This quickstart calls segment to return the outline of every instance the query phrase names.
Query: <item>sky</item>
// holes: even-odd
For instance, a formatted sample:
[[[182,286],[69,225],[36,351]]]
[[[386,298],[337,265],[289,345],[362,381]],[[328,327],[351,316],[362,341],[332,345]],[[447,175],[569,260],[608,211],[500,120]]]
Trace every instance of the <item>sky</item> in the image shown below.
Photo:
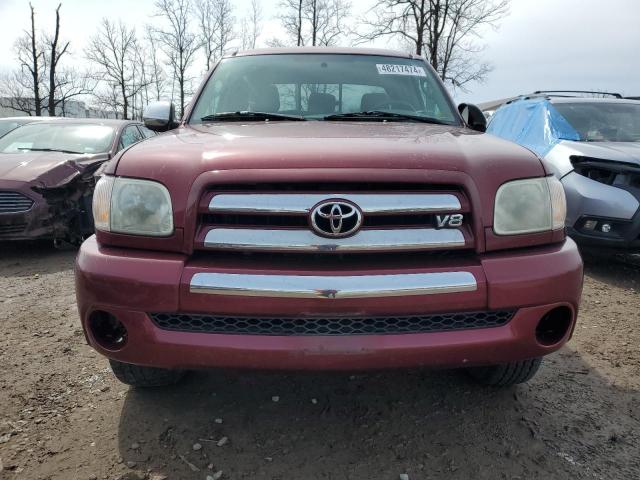
[[[481,56],[494,67],[484,82],[468,85],[468,92],[451,91],[456,100],[476,103],[513,96],[538,90],[571,89],[609,91],[619,92],[626,95],[640,95],[640,0],[512,0],[509,16],[502,20],[498,29],[485,29],[479,41],[487,46]],[[71,42],[74,63],[81,66],[84,62],[83,49],[102,18],[121,19],[142,31],[143,24],[159,22],[154,15],[153,0],[30,0],[37,11],[36,20],[41,27],[53,28],[55,6],[62,1],[62,37]],[[16,67],[12,45],[23,30],[29,27],[29,0],[0,0],[0,67],[0,71],[6,71]],[[263,30],[259,42],[262,47],[267,39],[283,35],[277,16],[279,0],[260,0],[264,17]],[[355,17],[361,16],[376,2],[372,0],[352,0]],[[241,17],[248,12],[251,0],[232,0],[237,16]],[[375,46],[390,44],[384,41]]]

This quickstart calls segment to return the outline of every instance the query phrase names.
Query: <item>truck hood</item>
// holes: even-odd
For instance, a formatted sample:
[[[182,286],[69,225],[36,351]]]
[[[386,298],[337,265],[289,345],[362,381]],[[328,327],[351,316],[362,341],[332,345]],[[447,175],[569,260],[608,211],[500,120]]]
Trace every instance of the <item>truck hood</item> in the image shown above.
[[[296,122],[282,122],[278,121],[247,124],[226,124],[187,126],[142,142],[123,152],[119,159],[109,163],[103,173],[157,180],[169,189],[173,204],[175,226],[180,227],[184,225],[208,185],[218,182],[242,184],[279,182],[290,183],[368,182],[375,178],[375,182],[432,184],[441,183],[467,189],[474,197],[476,206],[489,225],[493,216],[493,204],[496,191],[502,183],[513,179],[542,176],[546,173],[541,161],[529,150],[488,134],[482,134],[465,128],[415,123],[329,122],[318,121]]]
[[[38,186],[57,186],[63,184],[80,171],[84,170],[88,166],[108,159],[108,154],[88,155],[80,155],[57,152],[26,152],[22,153],[0,153],[0,180],[14,181],[32,183]]]
[[[607,160],[630,163],[640,165],[640,142],[584,142],[566,141],[562,143],[574,150],[573,155],[582,155],[586,157],[594,158],[602,160]]]
[[[348,122],[279,122],[233,123],[186,126],[136,145],[122,155],[117,165],[117,175],[153,178],[170,183],[177,179],[181,182],[191,182],[200,174],[209,171],[259,169],[395,169],[450,170],[468,173],[471,177],[478,173],[507,178],[544,175],[542,164],[535,155],[518,145],[464,128],[416,123]]]

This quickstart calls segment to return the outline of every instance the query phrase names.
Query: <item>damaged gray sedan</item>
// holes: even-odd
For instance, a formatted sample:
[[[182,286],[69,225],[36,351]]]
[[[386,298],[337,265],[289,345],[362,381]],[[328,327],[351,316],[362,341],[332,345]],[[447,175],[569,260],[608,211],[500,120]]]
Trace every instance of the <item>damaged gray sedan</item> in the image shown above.
[[[140,123],[120,120],[75,119],[62,122],[53,120],[27,124],[8,133],[0,139],[0,240],[51,239],[57,246],[64,242],[78,244],[93,231],[91,204],[94,186],[94,174],[101,165],[113,157],[115,153],[154,134]]]

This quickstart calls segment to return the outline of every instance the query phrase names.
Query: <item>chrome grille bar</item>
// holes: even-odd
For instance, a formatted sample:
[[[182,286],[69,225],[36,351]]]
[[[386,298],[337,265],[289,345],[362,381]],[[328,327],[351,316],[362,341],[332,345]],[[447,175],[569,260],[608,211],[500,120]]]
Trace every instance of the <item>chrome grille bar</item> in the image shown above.
[[[356,251],[371,252],[377,251],[445,249],[465,246],[466,242],[462,231],[457,229],[407,229],[361,230],[353,236],[345,238],[327,238],[321,237],[308,230],[273,229],[227,228],[213,228],[205,235],[204,246],[211,249],[259,251],[338,252],[352,252]]]
[[[471,272],[456,271],[413,274],[346,276],[263,275],[214,273],[195,273],[190,282],[190,292],[219,295],[263,297],[333,299],[427,295],[473,291],[477,290],[477,281]]]
[[[416,194],[407,192],[402,194],[386,194],[382,193],[368,194],[333,193],[303,194],[245,194],[227,193],[215,195],[209,203],[209,211],[213,213],[219,212],[281,214],[308,214],[314,206],[323,200],[334,199],[343,199],[355,203],[365,213],[379,214],[426,213],[441,211],[461,211],[461,203],[455,195],[434,193],[426,194]]]
[[[34,202],[30,198],[18,192],[8,191],[0,191],[0,214],[5,213],[18,213],[28,211],[32,206]]]

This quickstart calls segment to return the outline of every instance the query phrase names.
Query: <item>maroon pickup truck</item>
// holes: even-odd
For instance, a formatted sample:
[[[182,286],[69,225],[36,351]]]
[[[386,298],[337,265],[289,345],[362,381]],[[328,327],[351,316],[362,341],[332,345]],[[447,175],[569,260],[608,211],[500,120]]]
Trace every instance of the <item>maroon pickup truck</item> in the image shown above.
[[[248,51],[222,59],[210,72],[179,122],[170,103],[151,104],[144,117],[147,128],[169,132],[122,151],[108,164],[96,186],[93,203],[96,235],[84,242],[77,258],[76,283],[80,316],[88,343],[108,358],[118,379],[134,386],[156,386],[178,381],[186,370],[211,367],[263,369],[342,370],[418,367],[466,368],[473,377],[484,384],[507,385],[528,381],[536,372],[543,356],[562,347],[574,330],[582,286],[582,262],[576,246],[564,233],[565,201],[562,186],[531,151],[484,133],[486,122],[477,107],[465,104],[456,108],[434,71],[419,57],[381,50],[301,48]]]

